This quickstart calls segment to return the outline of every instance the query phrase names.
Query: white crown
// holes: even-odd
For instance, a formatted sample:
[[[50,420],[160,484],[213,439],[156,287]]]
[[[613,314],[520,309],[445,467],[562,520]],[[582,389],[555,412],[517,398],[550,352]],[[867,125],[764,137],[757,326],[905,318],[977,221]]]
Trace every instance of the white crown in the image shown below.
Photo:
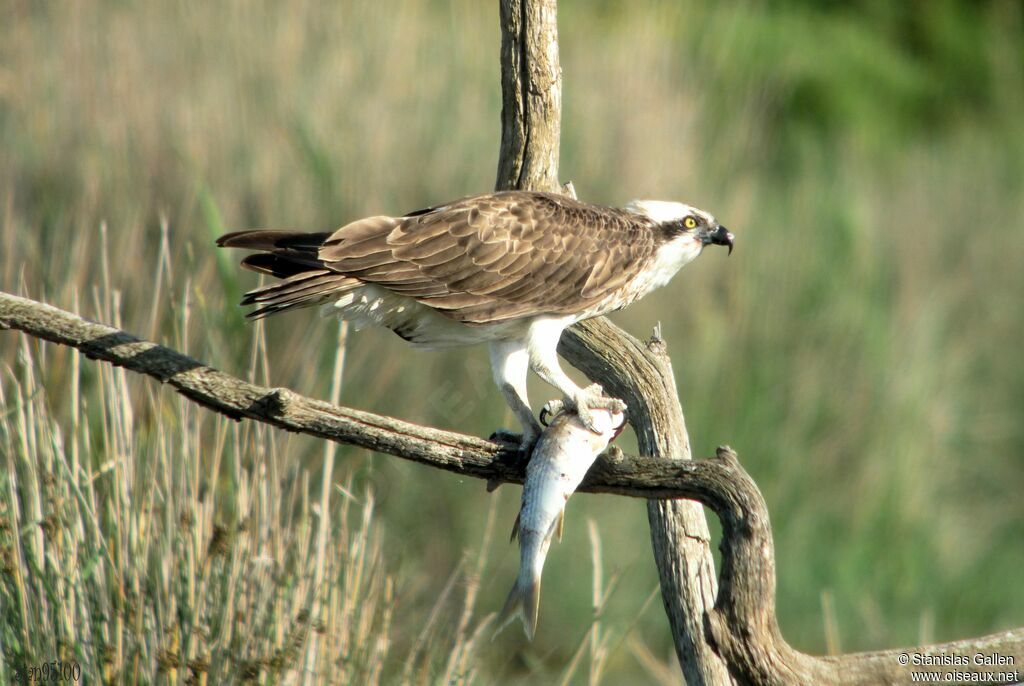
[[[680,220],[686,216],[694,213],[695,209],[682,203],[669,201],[645,200],[634,200],[626,205],[626,209],[637,214],[646,215],[658,223]]]

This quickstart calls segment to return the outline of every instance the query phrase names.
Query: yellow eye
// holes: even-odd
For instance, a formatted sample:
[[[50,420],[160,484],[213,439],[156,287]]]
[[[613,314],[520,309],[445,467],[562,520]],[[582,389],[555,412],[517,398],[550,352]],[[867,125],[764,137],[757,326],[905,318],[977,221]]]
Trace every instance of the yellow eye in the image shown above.
[[[695,218],[691,216],[688,216],[683,220],[683,224],[686,229],[695,229],[697,226],[697,222]]]

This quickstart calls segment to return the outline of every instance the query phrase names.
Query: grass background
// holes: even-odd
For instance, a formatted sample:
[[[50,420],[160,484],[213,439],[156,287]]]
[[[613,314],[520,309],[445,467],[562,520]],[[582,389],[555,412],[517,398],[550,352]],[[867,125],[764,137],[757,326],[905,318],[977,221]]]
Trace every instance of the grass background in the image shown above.
[[[1024,623],[1024,419],[1024,268],[1024,10],[1019,2],[598,2],[562,1],[559,16],[564,89],[562,176],[588,201],[618,205],[636,197],[675,198],[711,210],[737,234],[737,252],[710,251],[669,286],[614,319],[638,336],[663,322],[697,456],[730,443],[763,489],[772,513],[778,558],[780,623],[793,645],[809,651],[874,649],[985,633]],[[538,635],[530,645],[514,630],[489,643],[485,616],[499,607],[514,577],[518,555],[504,538],[518,504],[518,488],[486,494],[482,484],[348,448],[338,448],[329,528],[320,535],[322,444],[209,418],[166,390],[7,333],[0,337],[0,485],[4,669],[70,658],[111,680],[296,679],[312,635],[321,647],[308,668],[333,680],[497,683],[527,679],[667,683],[677,678],[651,560],[643,503],[591,495],[572,500],[564,540],[548,558]],[[225,370],[330,398],[338,326],[310,312],[285,315],[259,328],[245,323],[235,301],[256,280],[211,243],[220,231],[253,226],[328,230],[358,216],[404,211],[491,188],[496,167],[500,102],[497,6],[467,0],[394,2],[45,3],[11,0],[0,5],[0,285],[167,342]],[[366,331],[349,336],[340,399],[353,406],[482,435],[510,420],[489,379],[485,350],[414,353],[388,332]],[[596,551],[608,596],[595,629],[592,600]],[[535,405],[552,393],[535,384]]]

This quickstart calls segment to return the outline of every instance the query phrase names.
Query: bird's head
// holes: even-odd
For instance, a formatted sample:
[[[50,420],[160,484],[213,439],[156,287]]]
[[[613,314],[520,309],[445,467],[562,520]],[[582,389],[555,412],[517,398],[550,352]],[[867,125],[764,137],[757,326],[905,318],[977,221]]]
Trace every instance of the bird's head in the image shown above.
[[[700,248],[709,244],[728,246],[729,255],[733,251],[734,236],[709,213],[694,207],[681,203],[664,201],[636,200],[627,205],[628,210],[648,217],[653,220],[671,241],[682,240],[695,242]]]

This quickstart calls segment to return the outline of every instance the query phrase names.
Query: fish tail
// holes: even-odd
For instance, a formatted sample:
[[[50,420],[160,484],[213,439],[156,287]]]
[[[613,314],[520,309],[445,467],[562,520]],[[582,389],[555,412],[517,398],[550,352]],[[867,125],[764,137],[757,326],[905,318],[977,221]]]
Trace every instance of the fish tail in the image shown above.
[[[522,620],[524,632],[527,638],[532,641],[538,620],[540,592],[540,577],[536,576],[518,577],[497,619],[498,627],[495,632],[495,637],[510,623],[518,616]]]

